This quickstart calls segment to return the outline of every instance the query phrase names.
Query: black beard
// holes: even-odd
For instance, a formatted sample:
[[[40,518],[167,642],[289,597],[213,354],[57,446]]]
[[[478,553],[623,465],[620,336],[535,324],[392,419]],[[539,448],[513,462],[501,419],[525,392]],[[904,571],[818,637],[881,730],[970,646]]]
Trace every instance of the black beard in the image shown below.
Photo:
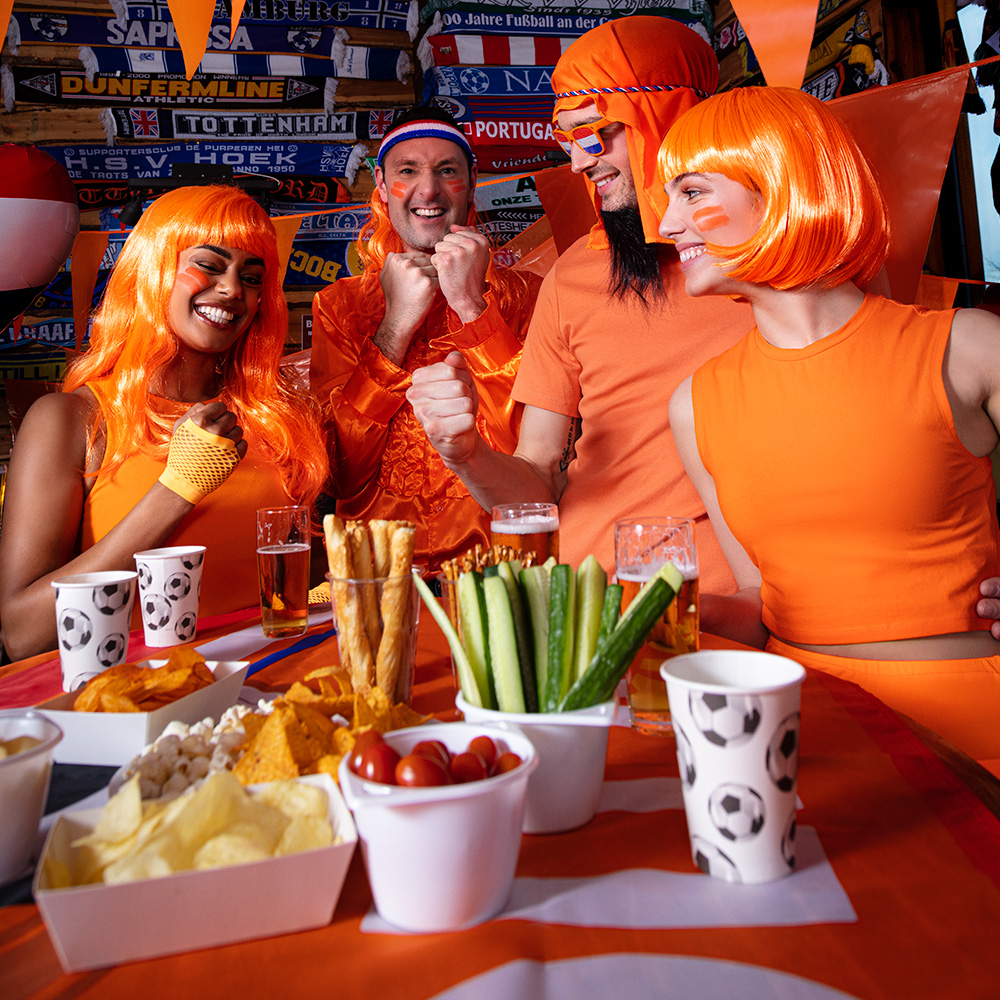
[[[661,298],[664,291],[661,270],[661,245],[646,243],[638,208],[624,208],[600,213],[609,242],[611,251],[610,291],[612,296],[623,300],[635,295],[643,305],[648,305],[647,293],[655,300]]]

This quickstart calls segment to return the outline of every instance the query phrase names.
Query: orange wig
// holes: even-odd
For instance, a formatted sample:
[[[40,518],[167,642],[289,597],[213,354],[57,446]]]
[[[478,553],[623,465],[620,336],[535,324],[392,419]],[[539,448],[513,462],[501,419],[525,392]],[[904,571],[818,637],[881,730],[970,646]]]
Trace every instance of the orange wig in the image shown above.
[[[110,405],[102,416],[109,426],[109,440],[121,442],[114,452],[105,455],[101,471],[111,475],[132,452],[139,451],[165,458],[173,425],[149,408],[147,395],[155,374],[175,357],[179,346],[165,318],[181,251],[197,245],[224,245],[260,256],[265,264],[257,315],[240,339],[218,361],[220,398],[237,417],[249,443],[277,465],[287,492],[298,502],[311,503],[326,480],[328,462],[314,408],[279,368],[288,329],[287,307],[282,290],[275,230],[265,210],[238,187],[212,185],[179,188],[160,197],[143,215],[124,244],[108,282],[103,300],[94,317],[89,348],[68,370],[62,389],[69,393],[95,379],[106,380]]]
[[[657,163],[662,179],[669,181],[686,173],[721,174],[759,195],[763,219],[758,232],[743,244],[728,248],[706,243],[707,252],[731,263],[730,277],[783,290],[817,284],[830,288],[851,280],[864,285],[877,274],[885,260],[889,243],[889,222],[884,199],[869,165],[846,126],[815,97],[791,88],[748,87],[731,90],[713,97],[689,110],[672,126],[661,144]]]

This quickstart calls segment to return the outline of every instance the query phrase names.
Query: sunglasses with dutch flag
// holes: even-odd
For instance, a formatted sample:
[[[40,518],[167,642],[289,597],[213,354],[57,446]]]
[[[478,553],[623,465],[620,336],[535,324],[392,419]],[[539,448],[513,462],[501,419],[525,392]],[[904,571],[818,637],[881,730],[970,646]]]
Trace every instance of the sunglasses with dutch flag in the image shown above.
[[[567,155],[571,155],[573,145],[577,146],[584,154],[597,157],[603,154],[606,149],[605,141],[600,131],[607,127],[622,124],[601,116],[595,121],[575,126],[569,129],[563,129],[553,126],[553,136],[557,142]]]

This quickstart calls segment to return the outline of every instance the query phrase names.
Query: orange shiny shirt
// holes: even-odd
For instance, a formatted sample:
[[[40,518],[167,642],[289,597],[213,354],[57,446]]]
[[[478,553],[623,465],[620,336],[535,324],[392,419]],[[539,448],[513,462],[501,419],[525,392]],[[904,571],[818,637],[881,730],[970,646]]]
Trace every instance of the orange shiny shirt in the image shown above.
[[[372,340],[385,313],[384,297],[377,283],[367,291],[360,278],[344,278],[331,283],[314,297],[310,386],[325,409],[333,491],[340,517],[362,519],[407,519],[417,524],[414,561],[435,570],[443,560],[459,555],[478,542],[488,545],[490,515],[472,498],[457,476],[445,467],[404,398],[414,369],[442,361],[451,350],[461,351],[473,375],[479,398],[478,428],[486,441],[495,449],[510,454],[516,446],[522,408],[509,398],[538,284],[532,274],[526,292],[502,315],[488,290],[486,310],[472,323],[463,325],[440,294],[411,343],[401,368],[380,354]]]

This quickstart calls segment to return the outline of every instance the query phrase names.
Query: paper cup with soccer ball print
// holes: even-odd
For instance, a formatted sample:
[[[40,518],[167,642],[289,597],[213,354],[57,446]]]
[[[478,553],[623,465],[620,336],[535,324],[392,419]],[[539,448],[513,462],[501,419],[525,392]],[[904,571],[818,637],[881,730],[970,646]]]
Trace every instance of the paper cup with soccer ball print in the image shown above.
[[[774,881],[791,874],[795,865],[796,794],[799,752],[800,698],[804,669],[792,660],[764,652],[745,650],[710,650],[676,656],[662,664],[660,672],[667,686],[693,861],[702,871],[725,881],[750,884]]]
[[[138,576],[139,600],[146,646],[165,647],[189,642],[196,634],[203,562],[206,547],[193,545],[168,547],[145,550],[134,554]]]
[[[73,691],[104,670],[123,661],[127,652],[131,614],[135,592],[136,573],[131,571],[102,571],[68,576],[52,581],[55,599],[58,645],[65,691]]]

